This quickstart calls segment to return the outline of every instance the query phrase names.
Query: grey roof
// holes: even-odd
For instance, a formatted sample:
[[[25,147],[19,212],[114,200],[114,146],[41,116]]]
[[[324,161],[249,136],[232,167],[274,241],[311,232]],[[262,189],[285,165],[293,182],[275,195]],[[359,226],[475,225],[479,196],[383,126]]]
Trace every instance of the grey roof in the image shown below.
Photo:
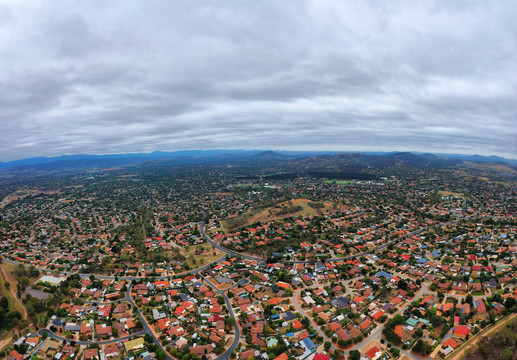
[[[231,281],[230,279],[220,276],[217,276],[216,279],[219,283],[227,283]]]
[[[331,301],[332,306],[337,307],[343,307],[347,306],[351,302],[349,298],[341,296],[337,298],[332,300]]]
[[[283,320],[288,321],[296,319],[296,316],[290,311],[286,311],[283,315]]]
[[[80,331],[80,325],[72,324],[68,324],[70,325],[66,325],[64,329],[67,331]]]
[[[166,317],[166,314],[162,312],[160,312],[156,309],[154,309],[152,310],[153,318],[156,320],[162,319]]]

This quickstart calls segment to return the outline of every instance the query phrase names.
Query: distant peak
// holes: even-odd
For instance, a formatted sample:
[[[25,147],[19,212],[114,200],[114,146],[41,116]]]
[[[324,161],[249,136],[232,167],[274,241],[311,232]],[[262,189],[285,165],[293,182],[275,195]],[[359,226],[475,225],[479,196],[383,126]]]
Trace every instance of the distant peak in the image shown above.
[[[289,158],[290,156],[279,153],[271,150],[267,150],[256,154],[253,156],[256,158],[278,158],[276,159],[283,158]]]

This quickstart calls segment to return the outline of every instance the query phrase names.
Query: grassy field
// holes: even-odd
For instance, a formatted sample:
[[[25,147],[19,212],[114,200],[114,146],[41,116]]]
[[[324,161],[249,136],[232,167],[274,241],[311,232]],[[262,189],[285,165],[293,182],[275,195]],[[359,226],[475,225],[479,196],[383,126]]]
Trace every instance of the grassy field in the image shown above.
[[[209,244],[199,244],[181,248],[180,252],[186,259],[184,263],[193,268],[199,267],[214,261],[220,258],[224,253],[213,246]]]
[[[508,186],[507,187],[512,185],[512,183],[510,182],[500,181],[496,181],[493,183],[499,184],[504,186]]]
[[[5,348],[12,342],[13,338],[13,331],[11,330],[9,331],[5,331],[0,334],[0,350],[2,350]]]
[[[477,350],[477,345],[480,339],[484,336],[493,336],[508,323],[511,321],[514,321],[517,315],[513,314],[506,319],[497,323],[496,325],[484,329],[479,333],[475,335],[477,336],[472,337],[464,343],[452,353],[445,358],[448,360],[472,360],[472,357],[469,358],[470,355],[468,354],[469,350],[474,352],[476,348]]]
[[[355,181],[353,180],[330,180],[326,179],[328,180],[323,180],[324,183],[332,184],[343,185],[350,185],[355,183]]]
[[[463,197],[464,195],[463,193],[459,193],[448,191],[444,191],[440,190],[439,192],[438,190],[438,194],[442,196],[450,196]]]
[[[9,300],[10,307],[12,306],[15,310],[21,312],[23,319],[27,319],[27,312],[25,307],[19,298],[16,297],[17,281],[17,276],[13,273],[16,269],[16,265],[7,262],[3,262],[0,266],[0,272],[1,286],[2,290]],[[27,275],[29,281],[29,285],[35,282],[39,277],[28,277]],[[3,282],[8,281],[10,284],[10,288],[8,291],[5,287]]]
[[[495,173],[502,172],[514,174],[517,174],[517,170],[515,170],[512,166],[507,164],[485,163],[481,163],[467,162],[467,161],[463,163],[467,166],[466,167],[489,172],[497,172]]]
[[[14,309],[22,314],[23,318],[26,319],[27,317],[27,313],[25,308],[21,300],[17,298],[15,293],[17,283],[15,275],[10,272],[15,270],[15,265],[3,262],[0,266],[0,272],[2,295],[7,297],[9,302],[9,307]],[[8,291],[4,285],[6,281],[10,283],[10,288]]]
[[[1,268],[0,270],[0,297],[1,297],[5,296],[8,300],[10,309],[14,307],[13,300],[10,291],[5,288],[4,284],[5,280],[2,273]],[[0,350],[1,350],[8,346],[12,341],[13,334],[13,330],[12,329],[8,331],[1,331],[0,329]]]
[[[311,201],[307,199],[294,199],[289,202],[283,202],[267,208],[259,212],[250,211],[242,217],[242,225],[235,227],[230,226],[230,222],[227,220],[221,222],[221,226],[223,231],[233,230],[241,226],[248,226],[257,222],[266,222],[281,219],[288,217],[307,216],[329,211],[333,208],[331,203],[324,203],[322,208],[318,209],[314,208],[309,205]],[[283,209],[289,207],[297,208],[299,207],[302,209],[293,212],[283,213]]]
[[[43,192],[38,190],[19,190],[4,198],[0,203],[0,209],[3,208],[11,203],[15,201],[21,200],[27,197],[32,196],[36,196],[40,194],[50,195],[54,194],[58,194],[62,192],[58,191],[47,191]]]

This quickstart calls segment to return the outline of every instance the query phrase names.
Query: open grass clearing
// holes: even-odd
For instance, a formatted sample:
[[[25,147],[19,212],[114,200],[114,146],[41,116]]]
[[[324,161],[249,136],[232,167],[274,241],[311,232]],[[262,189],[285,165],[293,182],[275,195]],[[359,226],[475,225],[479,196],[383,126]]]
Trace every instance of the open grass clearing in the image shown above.
[[[41,194],[46,195],[60,194],[63,192],[54,190],[50,191],[44,191],[36,190],[32,189],[34,190],[18,190],[11,194],[5,197],[0,203],[0,209],[3,208],[13,202],[24,199],[25,198],[31,196],[36,196]]]
[[[17,283],[15,275],[11,273],[11,266],[14,271],[14,265],[3,262],[0,266],[0,275],[2,283],[2,292],[8,299],[9,303],[9,307],[12,308],[22,314],[22,319],[27,319],[27,312],[21,300],[16,297],[16,288]],[[5,282],[8,282],[10,285],[9,290],[5,287]]]
[[[500,172],[513,174],[517,174],[517,170],[512,167],[512,166],[507,164],[491,163],[482,163],[468,162],[464,162],[467,168],[471,168],[483,171],[492,172]]]
[[[225,254],[210,244],[198,244],[181,248],[180,251],[181,255],[185,256],[185,261],[183,262],[191,268],[196,268],[214,261],[218,259]]]
[[[494,183],[509,187],[510,186],[513,184],[514,184],[514,183],[503,181],[494,181]]]
[[[324,183],[340,185],[351,185],[356,183],[356,181],[352,180],[333,180],[327,179],[322,181],[324,182]]]
[[[447,191],[440,190],[439,192],[438,190],[438,194],[442,196],[451,196],[462,197],[465,195],[462,193]]]
[[[466,352],[471,349],[474,349],[477,344],[482,336],[487,336],[492,334],[511,321],[514,320],[517,314],[511,314],[508,318],[503,320],[499,322],[493,326],[486,328],[480,331],[476,336],[472,337],[464,343],[459,346],[453,353],[449,354],[446,358],[448,360],[461,360],[459,359],[468,360],[464,356]]]
[[[10,331],[6,331],[1,333],[0,336],[0,350],[2,350],[5,348],[12,342],[13,338],[13,333],[11,329]]]
[[[221,221],[221,228],[227,231],[232,230],[244,226],[248,226],[254,223],[259,222],[263,223],[265,222],[282,219],[287,217],[308,216],[327,212],[334,208],[330,202],[321,202],[322,208],[315,208],[313,203],[321,203],[316,201],[312,201],[307,199],[293,199],[288,201],[282,202],[257,212],[258,211],[251,210],[241,217],[228,220]]]

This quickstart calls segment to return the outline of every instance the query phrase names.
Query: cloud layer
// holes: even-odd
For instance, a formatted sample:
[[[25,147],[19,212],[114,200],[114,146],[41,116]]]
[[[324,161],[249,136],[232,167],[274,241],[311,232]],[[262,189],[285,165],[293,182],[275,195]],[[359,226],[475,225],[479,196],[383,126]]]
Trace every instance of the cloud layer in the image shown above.
[[[30,1],[0,4],[0,125],[4,139],[0,144],[0,160],[82,153],[96,154],[191,149],[406,150],[490,154],[517,158],[517,4],[513,1],[480,2],[344,1],[155,1],[141,2],[121,0],[117,1]]]

